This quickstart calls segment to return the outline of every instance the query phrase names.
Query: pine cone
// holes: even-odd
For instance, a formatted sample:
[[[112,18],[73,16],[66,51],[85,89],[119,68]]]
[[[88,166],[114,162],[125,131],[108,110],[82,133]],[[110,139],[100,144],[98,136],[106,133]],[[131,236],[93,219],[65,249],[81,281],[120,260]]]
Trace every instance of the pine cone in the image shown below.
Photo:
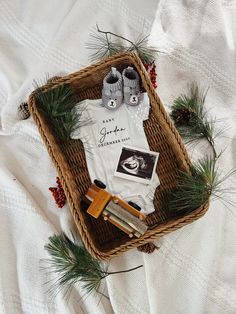
[[[154,252],[155,249],[158,249],[158,247],[156,247],[156,245],[152,242],[150,242],[148,243],[138,247],[137,249],[142,252],[150,254],[150,253]]]
[[[23,102],[23,104],[22,102],[18,108],[18,115],[19,119],[24,120],[30,117],[30,113],[29,111],[28,104],[26,102]]]
[[[177,125],[181,125],[185,126],[188,125],[190,120],[192,116],[192,114],[190,110],[186,108],[181,108],[183,109],[173,110],[173,111],[171,115],[174,121]]]

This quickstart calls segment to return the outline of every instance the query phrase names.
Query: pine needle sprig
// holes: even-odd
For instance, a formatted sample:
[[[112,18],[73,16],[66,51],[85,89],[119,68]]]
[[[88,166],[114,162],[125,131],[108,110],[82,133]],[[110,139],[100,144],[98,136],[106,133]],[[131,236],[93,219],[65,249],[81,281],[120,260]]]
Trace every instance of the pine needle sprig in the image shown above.
[[[181,136],[186,139],[187,144],[188,143],[205,138],[213,149],[214,158],[218,158],[217,157],[214,140],[216,135],[215,128],[215,120],[207,117],[207,112],[204,106],[207,93],[208,90],[201,92],[198,86],[194,83],[191,83],[188,95],[184,94],[174,100],[172,108],[171,116]]]
[[[212,159],[207,157],[193,164],[191,169],[191,173],[188,173],[180,171],[179,173],[178,184],[176,188],[169,192],[168,197],[168,209],[172,212],[189,213],[198,208],[205,203],[212,197],[222,199],[220,200],[224,199],[222,195],[228,190],[223,188],[222,189],[222,184],[231,176],[235,174],[235,170],[230,171],[229,173],[222,177],[219,176],[217,167],[216,166],[216,159]]]
[[[136,52],[139,56],[143,63],[150,63],[154,61],[159,51],[154,47],[148,45],[148,39],[149,35],[138,38],[135,42],[129,39],[122,36],[109,31],[102,31],[96,24],[96,32],[91,33],[90,40],[87,44],[87,48],[94,51],[90,57],[91,61],[95,61],[100,60],[113,55],[119,52],[132,51]],[[116,39],[118,39],[122,42],[117,43]]]
[[[40,108],[46,115],[50,120],[55,131],[61,140],[66,141],[70,140],[70,135],[79,127],[80,123],[80,119],[82,114],[82,110],[80,111],[76,110],[75,107],[77,101],[72,89],[71,89],[69,85],[64,84],[58,87],[52,89],[48,91],[42,91],[39,87],[35,92],[36,101],[40,104]]]
[[[103,35],[96,32],[94,32],[90,34],[90,40],[86,45],[87,48],[93,51],[90,56],[90,60],[93,62],[110,57],[120,52],[125,51],[125,47],[118,43],[112,41],[111,39],[111,35],[107,34]]]
[[[139,38],[127,49],[130,51],[135,51],[138,55],[144,64],[153,63],[156,58],[159,51],[154,47],[153,46],[149,46],[148,41],[149,35],[143,36],[145,37],[139,36]]]
[[[58,278],[54,284],[51,287],[49,291],[54,295],[64,289],[66,294],[70,292],[74,284],[80,282],[82,289],[84,289],[87,295],[93,292],[99,292],[102,279],[103,279],[110,275],[128,272],[142,267],[142,265],[127,270],[111,272],[108,271],[108,265],[93,258],[81,242],[77,242],[75,238],[73,242],[64,234],[59,235],[54,235],[49,238],[49,243],[45,245],[45,250],[50,254],[50,259],[44,260],[51,270],[57,274]]]

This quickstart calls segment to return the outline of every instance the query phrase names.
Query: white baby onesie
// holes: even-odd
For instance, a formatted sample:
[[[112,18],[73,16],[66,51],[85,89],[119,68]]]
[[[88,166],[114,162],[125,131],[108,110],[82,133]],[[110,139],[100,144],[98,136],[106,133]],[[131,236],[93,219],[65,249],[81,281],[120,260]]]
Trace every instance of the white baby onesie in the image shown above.
[[[156,172],[150,185],[132,181],[114,176],[118,160],[121,153],[122,147],[126,145],[138,148],[149,150],[149,148],[143,128],[143,121],[148,119],[149,111],[149,100],[148,95],[144,92],[143,99],[138,106],[130,106],[123,104],[116,110],[109,110],[103,107],[101,99],[91,100],[85,100],[79,103],[76,107],[81,114],[80,123],[80,127],[70,136],[74,139],[81,139],[84,145],[88,169],[91,180],[97,179],[105,183],[109,192],[119,196],[127,201],[131,200],[137,204],[142,208],[142,212],[148,214],[154,211],[153,200],[155,189],[160,184]]]

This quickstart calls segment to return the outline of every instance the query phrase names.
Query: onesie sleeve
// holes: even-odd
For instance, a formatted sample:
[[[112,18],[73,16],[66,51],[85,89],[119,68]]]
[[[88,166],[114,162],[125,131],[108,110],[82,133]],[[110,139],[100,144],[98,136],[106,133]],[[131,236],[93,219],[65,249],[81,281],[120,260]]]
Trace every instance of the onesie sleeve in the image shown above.
[[[143,121],[147,120],[149,116],[150,102],[149,98],[147,93],[143,93],[143,98],[139,105],[138,106],[137,114],[138,118],[139,118]]]
[[[73,139],[82,139],[84,136],[84,130],[87,125],[91,122],[91,118],[87,109],[87,101],[85,100],[75,106],[75,110],[77,115],[78,115],[78,128],[72,132],[71,137]]]

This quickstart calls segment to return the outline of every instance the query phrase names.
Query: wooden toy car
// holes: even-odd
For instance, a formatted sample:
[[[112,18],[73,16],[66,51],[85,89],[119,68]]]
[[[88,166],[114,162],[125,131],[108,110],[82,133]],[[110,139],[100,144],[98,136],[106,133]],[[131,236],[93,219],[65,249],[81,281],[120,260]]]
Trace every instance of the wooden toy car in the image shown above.
[[[92,202],[86,212],[95,218],[101,217],[99,216],[102,215],[104,219],[110,222],[117,227],[126,233],[132,238],[134,236],[139,237],[146,232],[148,227],[143,221],[147,217],[142,213],[140,212],[141,208],[134,203],[125,201],[116,196],[111,194],[105,189],[107,187],[101,181],[95,180],[93,184],[89,188],[85,195],[86,199]]]

